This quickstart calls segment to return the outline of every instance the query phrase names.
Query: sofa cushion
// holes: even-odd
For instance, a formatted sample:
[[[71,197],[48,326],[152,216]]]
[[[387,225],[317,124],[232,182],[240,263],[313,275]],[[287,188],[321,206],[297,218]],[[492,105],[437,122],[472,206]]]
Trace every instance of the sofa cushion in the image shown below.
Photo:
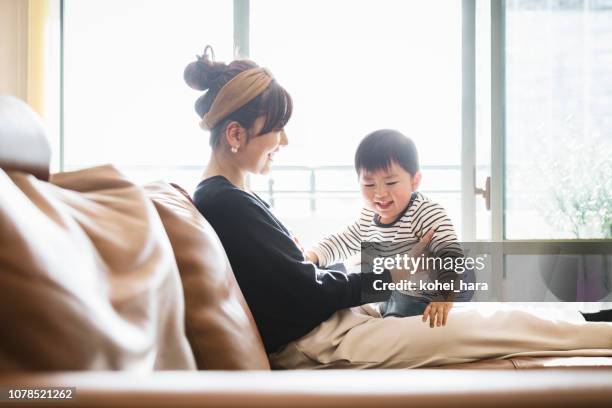
[[[44,130],[44,126],[37,114],[24,102],[10,95],[0,95],[0,167],[6,171],[22,171],[35,176],[43,180],[48,180],[51,155],[51,149]]]
[[[49,183],[24,173],[0,171],[0,334],[0,370],[112,370],[195,369],[195,362],[184,331],[184,309],[182,289],[171,246],[155,208],[146,197],[142,189],[128,181],[110,165],[54,175]]]
[[[222,245],[213,229],[193,205],[188,196],[165,182],[156,182],[144,186],[149,198],[154,202],[171,242],[182,280],[186,306],[186,331],[199,369],[216,369],[220,370],[243,369],[257,370],[270,369],[262,341],[251,313],[237,283]]]

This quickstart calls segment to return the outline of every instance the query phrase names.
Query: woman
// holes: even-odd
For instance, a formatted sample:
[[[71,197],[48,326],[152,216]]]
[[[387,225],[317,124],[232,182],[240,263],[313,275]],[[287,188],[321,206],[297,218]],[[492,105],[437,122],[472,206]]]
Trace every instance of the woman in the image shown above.
[[[268,72],[251,61],[237,60],[228,65],[211,60],[212,49],[207,46],[203,55],[186,67],[184,77],[188,85],[197,90],[208,91],[196,101],[195,107],[203,128],[210,131],[211,157],[193,197],[196,206],[214,228],[224,246],[240,287],[250,307],[273,365],[287,368],[328,366],[389,367],[413,367],[421,365],[436,365],[535,350],[603,349],[598,354],[612,354],[612,325],[605,323],[586,324],[578,315],[572,321],[559,323],[518,312],[500,312],[488,318],[475,311],[465,312],[442,330],[428,331],[413,318],[382,318],[368,306],[356,307],[367,303],[387,300],[391,292],[372,289],[374,281],[397,282],[407,278],[404,271],[386,271],[382,274],[347,274],[332,270],[320,270],[307,261],[288,230],[272,213],[266,203],[247,189],[246,174],[268,174],[276,152],[289,143],[284,128],[292,113],[292,98]],[[514,335],[510,342],[488,341],[481,330],[467,334],[467,327],[475,324],[487,329],[487,334]],[[414,252],[422,251],[431,236],[426,236]],[[534,324],[539,324],[538,334],[549,332],[547,336],[533,337]],[[585,328],[576,335],[576,325]],[[515,332],[522,331],[526,334],[517,338]]]

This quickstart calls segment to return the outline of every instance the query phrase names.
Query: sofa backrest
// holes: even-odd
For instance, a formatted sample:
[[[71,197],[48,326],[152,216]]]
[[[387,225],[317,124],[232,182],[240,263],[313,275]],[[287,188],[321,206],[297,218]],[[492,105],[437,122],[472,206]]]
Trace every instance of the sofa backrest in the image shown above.
[[[195,207],[187,194],[164,182],[153,182],[145,186],[148,197],[154,202],[171,242],[179,269],[185,297],[186,331],[190,343],[199,369],[236,370],[242,369],[253,370],[270,370],[269,362],[258,329],[236,280],[222,244],[211,226]]]

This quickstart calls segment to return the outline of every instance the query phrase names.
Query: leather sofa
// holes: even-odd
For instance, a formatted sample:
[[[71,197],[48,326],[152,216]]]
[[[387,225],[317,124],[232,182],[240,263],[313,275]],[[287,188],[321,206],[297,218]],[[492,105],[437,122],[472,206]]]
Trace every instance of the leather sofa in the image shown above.
[[[212,228],[193,207],[186,192],[162,182],[136,187],[110,167],[53,175],[49,173],[50,148],[40,121],[27,105],[12,97],[0,96],[0,274],[0,320],[2,335],[0,343],[0,404],[22,406],[24,402],[6,401],[8,388],[76,387],[76,401],[52,401],[55,406],[232,406],[408,406],[471,406],[612,406],[612,357],[516,357],[413,370],[365,370],[271,371],[255,322],[240,291],[222,247]],[[78,287],[64,287],[58,297],[43,302],[48,286],[70,271],[62,269],[63,263],[49,264],[42,261],[58,253],[32,254],[30,241],[42,238],[44,220],[75,216],[85,232],[67,231],[66,220],[55,236],[43,236],[47,242],[60,241],[76,246],[89,239],[96,252],[108,246],[103,233],[81,219],[91,205],[104,205],[110,200],[99,198],[110,191],[131,192],[136,203],[142,203],[152,231],[159,237],[158,251],[172,254],[174,261],[142,285],[126,285],[126,268],[114,268],[117,263],[130,261],[116,255],[123,247],[115,246],[109,260],[103,255],[104,273],[94,272],[108,290],[101,295],[95,291],[88,295],[107,305],[114,318],[147,328],[161,320],[177,335],[168,337],[168,330],[142,330],[148,341],[137,346],[115,338],[117,329],[99,322],[95,307],[85,313],[66,306],[75,300],[88,307]],[[29,218],[16,218],[10,195],[18,195],[22,203],[34,202]],[[16,285],[11,277],[28,282],[34,270],[46,276],[39,291],[31,292],[34,284]],[[38,333],[48,334],[49,318],[60,321],[51,333],[52,348],[38,337]],[[29,219],[41,216],[40,229],[28,232],[23,224]],[[146,352],[155,355],[155,362],[134,365],[133,360]],[[150,314],[151,300],[164,299],[164,306]],[[163,297],[160,280],[171,288],[173,296]],[[96,225],[114,225],[106,219]]]

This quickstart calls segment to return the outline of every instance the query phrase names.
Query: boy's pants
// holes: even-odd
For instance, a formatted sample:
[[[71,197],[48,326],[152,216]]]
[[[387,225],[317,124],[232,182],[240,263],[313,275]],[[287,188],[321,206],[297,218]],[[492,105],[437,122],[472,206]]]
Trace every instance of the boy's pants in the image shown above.
[[[277,352],[270,355],[271,367],[280,369],[345,368],[410,368],[468,362],[486,358],[506,358],[518,355],[545,356],[612,356],[612,323],[586,322],[578,312],[553,309],[539,311],[517,309],[508,304],[458,304],[450,311],[447,326],[430,328],[428,323],[423,323],[420,316],[381,318],[381,314],[368,305],[340,310],[305,336],[288,344]]]
[[[426,299],[408,295],[398,291],[393,291],[389,300],[381,305],[381,312],[384,317],[405,317],[422,315],[430,301]]]

